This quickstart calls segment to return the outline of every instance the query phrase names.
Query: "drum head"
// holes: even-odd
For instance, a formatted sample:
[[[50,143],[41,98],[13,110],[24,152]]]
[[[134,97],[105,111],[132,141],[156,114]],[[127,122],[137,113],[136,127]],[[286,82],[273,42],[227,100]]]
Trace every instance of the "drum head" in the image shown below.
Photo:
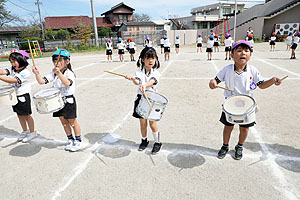
[[[228,98],[223,105],[224,110],[234,115],[241,115],[245,114],[249,112],[255,108],[255,103],[254,99],[248,96],[244,95],[235,95]]]
[[[14,90],[15,89],[11,86],[0,86],[0,94],[4,93],[8,93]]]
[[[47,88],[49,89],[45,89],[37,92],[32,96],[36,98],[48,97],[56,94],[60,92],[60,90],[56,88]]]
[[[147,96],[149,100],[153,100],[154,102],[164,104],[168,103],[168,100],[163,96],[157,93],[151,92],[147,91],[149,92],[146,92]]]

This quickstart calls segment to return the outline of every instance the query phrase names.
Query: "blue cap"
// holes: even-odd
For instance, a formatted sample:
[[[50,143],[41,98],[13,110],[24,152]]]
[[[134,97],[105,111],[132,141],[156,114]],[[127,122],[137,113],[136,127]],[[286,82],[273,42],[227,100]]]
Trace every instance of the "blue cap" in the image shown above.
[[[65,57],[70,58],[70,54],[67,50],[63,49],[57,49],[52,56],[53,57],[54,56],[58,56],[60,52],[61,52],[60,56],[64,56]]]
[[[179,36],[176,36],[176,39],[179,39]]]
[[[212,35],[210,35],[209,38],[212,39],[215,37]]]
[[[118,38],[118,41],[122,41],[122,38]]]
[[[163,39],[166,39],[167,38],[166,35],[163,35]]]

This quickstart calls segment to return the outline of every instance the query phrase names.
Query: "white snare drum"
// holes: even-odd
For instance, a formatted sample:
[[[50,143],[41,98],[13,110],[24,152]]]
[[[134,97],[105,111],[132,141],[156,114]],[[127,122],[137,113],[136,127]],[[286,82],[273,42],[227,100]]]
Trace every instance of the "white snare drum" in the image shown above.
[[[254,99],[251,97],[247,95],[234,95],[227,98],[222,106],[222,110],[224,111],[226,118],[227,121],[233,124],[238,124],[240,125],[249,124],[255,121],[256,117],[255,114],[257,111],[257,105]]]
[[[18,103],[16,95],[15,90],[12,86],[0,86],[0,104],[3,105],[16,105]]]
[[[44,114],[50,113],[58,111],[64,107],[65,103],[63,99],[59,89],[53,88],[48,88],[35,93],[33,96],[33,100],[35,104],[36,108],[39,113]]]
[[[146,94],[148,98],[153,110],[152,111],[146,99],[143,94],[138,106],[136,108],[136,112],[142,117],[152,121],[159,121],[161,118],[166,106],[168,102],[168,100],[163,96],[157,93],[146,91]]]

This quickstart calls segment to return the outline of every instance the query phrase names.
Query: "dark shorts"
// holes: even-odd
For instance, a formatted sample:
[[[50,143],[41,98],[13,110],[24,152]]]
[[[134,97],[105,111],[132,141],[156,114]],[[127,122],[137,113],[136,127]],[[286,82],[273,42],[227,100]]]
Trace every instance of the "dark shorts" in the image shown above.
[[[213,46],[220,46],[219,43],[220,42],[214,42]]]
[[[18,114],[16,115],[30,115],[32,114],[31,105],[31,101],[29,93],[24,94],[19,96],[17,96],[17,100],[19,102],[15,105],[11,107],[14,109],[12,110]]]
[[[206,48],[206,52],[213,52],[212,48]]]
[[[72,95],[65,98],[67,98],[65,105],[62,109],[58,111],[53,113],[53,117],[59,117],[63,116],[65,120],[66,119],[73,119],[77,118],[77,109],[75,97]],[[69,99],[73,99],[73,103],[69,103],[68,100]]]
[[[229,123],[226,119],[225,113],[223,111],[222,113],[219,121],[225,125],[226,126],[234,126],[234,124]],[[253,122],[252,123],[243,125],[238,125],[245,128],[248,128],[253,126],[257,123]]]
[[[124,49],[119,49],[118,52],[118,54],[124,54]]]
[[[130,54],[135,54],[135,49],[134,48],[130,48],[129,51]]]
[[[106,51],[106,55],[112,55],[112,50],[111,49],[107,49]]]
[[[270,41],[270,45],[275,45],[275,41]]]
[[[179,48],[179,44],[175,44],[175,47],[178,48]]]
[[[197,47],[202,47],[202,43],[197,43]]]
[[[167,53],[165,52],[170,52],[170,47],[164,47],[164,52]]]
[[[141,94],[138,94],[134,103],[134,108],[133,115],[132,116],[136,118],[144,118],[140,116],[136,111],[137,106],[138,106],[142,96]]]
[[[164,44],[159,45],[162,47],[160,48],[164,48]]]
[[[229,51],[230,53],[231,49],[231,45],[230,47],[225,47],[225,52]]]
[[[296,49],[297,48],[297,44],[295,43],[293,43],[291,47],[291,49]]]

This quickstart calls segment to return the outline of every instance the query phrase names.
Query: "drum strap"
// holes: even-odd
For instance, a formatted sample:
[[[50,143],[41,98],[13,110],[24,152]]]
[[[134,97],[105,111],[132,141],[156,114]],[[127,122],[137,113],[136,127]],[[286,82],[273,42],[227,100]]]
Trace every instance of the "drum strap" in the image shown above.
[[[247,80],[246,85],[246,91],[250,91],[251,79],[251,69],[250,65],[247,65],[247,71],[242,73],[246,73]],[[234,81],[235,73],[234,66],[232,63],[232,67],[230,73],[230,79],[229,88],[228,85],[226,86],[230,89],[234,91],[235,86]]]

